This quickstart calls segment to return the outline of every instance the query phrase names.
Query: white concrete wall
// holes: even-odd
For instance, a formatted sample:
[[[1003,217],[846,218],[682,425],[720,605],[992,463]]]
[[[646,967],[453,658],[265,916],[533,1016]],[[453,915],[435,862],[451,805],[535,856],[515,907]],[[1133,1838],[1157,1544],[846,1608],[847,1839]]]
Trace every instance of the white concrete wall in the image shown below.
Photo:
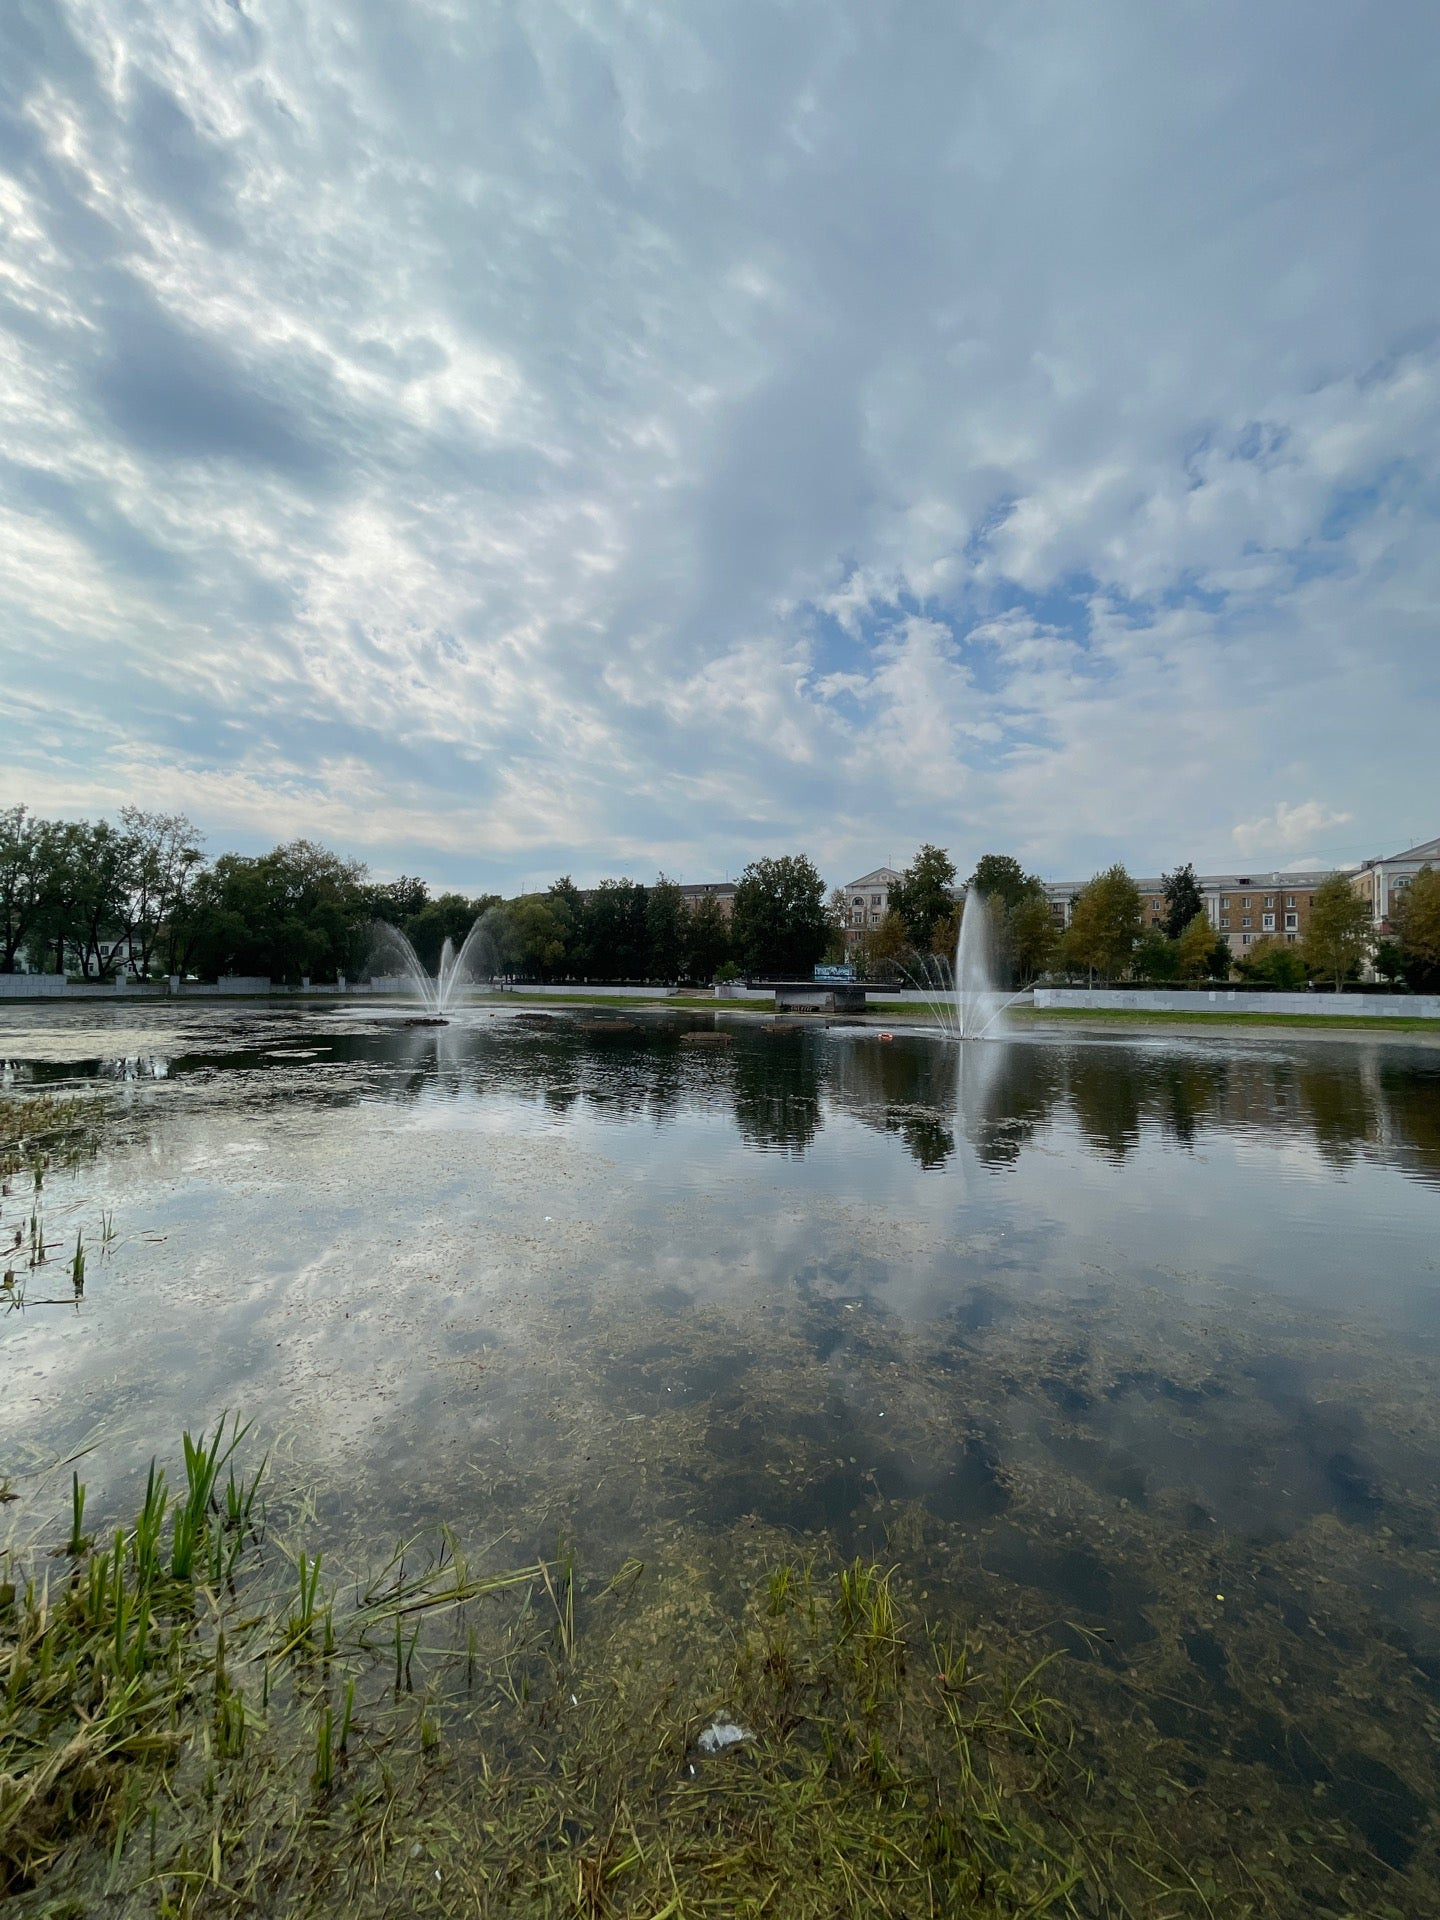
[[[1222,988],[1180,992],[1157,989],[1093,989],[1036,987],[1034,994],[1035,1009],[1122,1010],[1176,1013],[1298,1014],[1313,1016],[1354,1016],[1440,1019],[1440,996],[1375,994],[1354,995],[1317,992],[1268,992]]]
[[[68,983],[63,975],[55,974],[0,974],[0,999],[22,999],[62,997],[66,994]]]

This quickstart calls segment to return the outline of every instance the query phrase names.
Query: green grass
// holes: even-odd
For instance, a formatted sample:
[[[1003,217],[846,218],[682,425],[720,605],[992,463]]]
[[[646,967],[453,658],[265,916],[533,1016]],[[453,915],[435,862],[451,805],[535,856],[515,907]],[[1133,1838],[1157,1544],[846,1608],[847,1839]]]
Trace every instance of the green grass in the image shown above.
[[[253,1478],[236,1472],[241,1428],[186,1442],[183,1485],[174,1498],[154,1465],[134,1524],[93,1539],[83,1533],[84,1489],[74,1480],[67,1542],[11,1554],[0,1592],[0,1892],[24,1911],[77,1917],[109,1904],[128,1914],[448,1914],[526,1920],[696,1920],[707,1917],[1019,1920],[1019,1916],[1178,1916],[1219,1911],[1139,1820],[1127,1833],[1097,1807],[1074,1721],[1050,1688],[1052,1655],[1010,1670],[970,1631],[946,1634],[915,1619],[897,1571],[863,1560],[825,1570],[810,1561],[784,1562],[736,1599],[729,1630],[696,1645],[688,1577],[657,1579],[631,1559],[608,1580],[587,1581],[569,1560],[476,1574],[452,1536],[402,1544],[380,1570],[335,1579],[318,1554],[292,1553],[267,1536]],[[725,1754],[705,1757],[696,1736],[718,1718],[746,1732]]]
[[[1221,1027],[1290,1027],[1320,1032],[1338,1029],[1440,1033],[1440,1021],[1419,1017],[1240,1012],[1212,1011],[1198,1008],[1194,1011],[1159,1011],[1119,1008],[1093,1009],[1017,1006],[1010,1009],[1010,1017],[1083,1023],[1100,1021],[1121,1024],[1203,1024]]]
[[[99,1124],[105,1110],[105,1100],[99,1096],[7,1092],[0,1095],[0,1179],[22,1171],[43,1175],[48,1165],[71,1166],[93,1156],[98,1142]]]

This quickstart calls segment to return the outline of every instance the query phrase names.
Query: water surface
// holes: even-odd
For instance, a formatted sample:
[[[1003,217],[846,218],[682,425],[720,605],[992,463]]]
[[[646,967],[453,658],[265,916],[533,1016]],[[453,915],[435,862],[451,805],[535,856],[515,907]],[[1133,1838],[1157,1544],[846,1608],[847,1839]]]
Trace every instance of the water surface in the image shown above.
[[[446,1027],[406,1027],[397,1012],[7,1007],[0,1030],[8,1085],[103,1088],[113,1110],[96,1160],[46,1178],[46,1218],[58,1239],[116,1213],[116,1243],[93,1262],[78,1307],[31,1306],[0,1318],[0,1472],[25,1478],[84,1446],[94,1499],[125,1499],[151,1453],[231,1407],[253,1420],[337,1539],[390,1537],[440,1517],[512,1559],[550,1551],[560,1535],[597,1567],[630,1553],[715,1587],[790,1547],[881,1556],[974,1631],[1068,1652],[1066,1688],[1104,1747],[1206,1796],[1239,1833],[1309,1832],[1309,1851],[1407,1914],[1440,1910],[1435,1874],[1440,1651],[1440,1051],[1387,1039],[1022,1037],[964,1048],[931,1037],[725,1019],[467,1011]],[[0,1205],[0,1245],[32,1203],[20,1178]]]

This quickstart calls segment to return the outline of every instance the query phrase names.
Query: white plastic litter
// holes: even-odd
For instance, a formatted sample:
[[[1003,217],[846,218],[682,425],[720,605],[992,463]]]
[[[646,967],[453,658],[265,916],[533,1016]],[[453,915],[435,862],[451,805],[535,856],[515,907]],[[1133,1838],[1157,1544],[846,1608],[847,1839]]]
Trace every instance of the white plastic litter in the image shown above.
[[[696,1743],[699,1752],[706,1755],[718,1754],[739,1743],[753,1739],[754,1735],[748,1730],[731,1722],[717,1721],[700,1733]]]

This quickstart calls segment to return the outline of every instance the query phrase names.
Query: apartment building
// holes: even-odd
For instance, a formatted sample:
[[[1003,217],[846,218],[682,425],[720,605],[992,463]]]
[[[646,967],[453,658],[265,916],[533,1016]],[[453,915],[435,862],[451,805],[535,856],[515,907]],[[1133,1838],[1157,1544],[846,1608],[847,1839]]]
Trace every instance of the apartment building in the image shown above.
[[[679,883],[679,891],[689,909],[693,912],[703,898],[711,897],[716,900],[726,921],[732,917],[736,886],[736,882],[727,880],[721,882]],[[579,889],[579,898],[587,905],[596,892],[596,888]]]
[[[1369,906],[1377,934],[1383,938],[1392,931],[1391,916],[1397,895],[1407,888],[1423,867],[1440,868],[1440,838],[1435,838],[1388,857],[1366,860],[1354,875],[1352,884]]]
[[[1200,888],[1211,924],[1227,941],[1233,953],[1239,955],[1262,940],[1273,939],[1298,945],[1305,933],[1315,892],[1330,875],[1329,871],[1313,871],[1200,877]]]
[[[879,928],[889,910],[890,888],[904,877],[899,871],[889,866],[882,866],[844,885],[845,915],[844,935],[846,948],[852,947],[866,935]]]
[[[1198,875],[1197,880],[1208,920],[1237,956],[1267,937],[1296,945],[1303,937],[1315,891],[1329,875],[1327,871],[1277,872],[1253,874]],[[1141,896],[1142,925],[1147,929],[1163,927],[1166,913],[1163,878],[1143,875],[1134,881]],[[1053,918],[1062,930],[1070,925],[1074,902],[1087,882],[1060,881],[1044,883]]]
[[[694,911],[703,899],[712,898],[717,902],[724,917],[728,921],[732,916],[737,883],[731,881],[724,882],[680,883],[679,890],[690,910]]]

